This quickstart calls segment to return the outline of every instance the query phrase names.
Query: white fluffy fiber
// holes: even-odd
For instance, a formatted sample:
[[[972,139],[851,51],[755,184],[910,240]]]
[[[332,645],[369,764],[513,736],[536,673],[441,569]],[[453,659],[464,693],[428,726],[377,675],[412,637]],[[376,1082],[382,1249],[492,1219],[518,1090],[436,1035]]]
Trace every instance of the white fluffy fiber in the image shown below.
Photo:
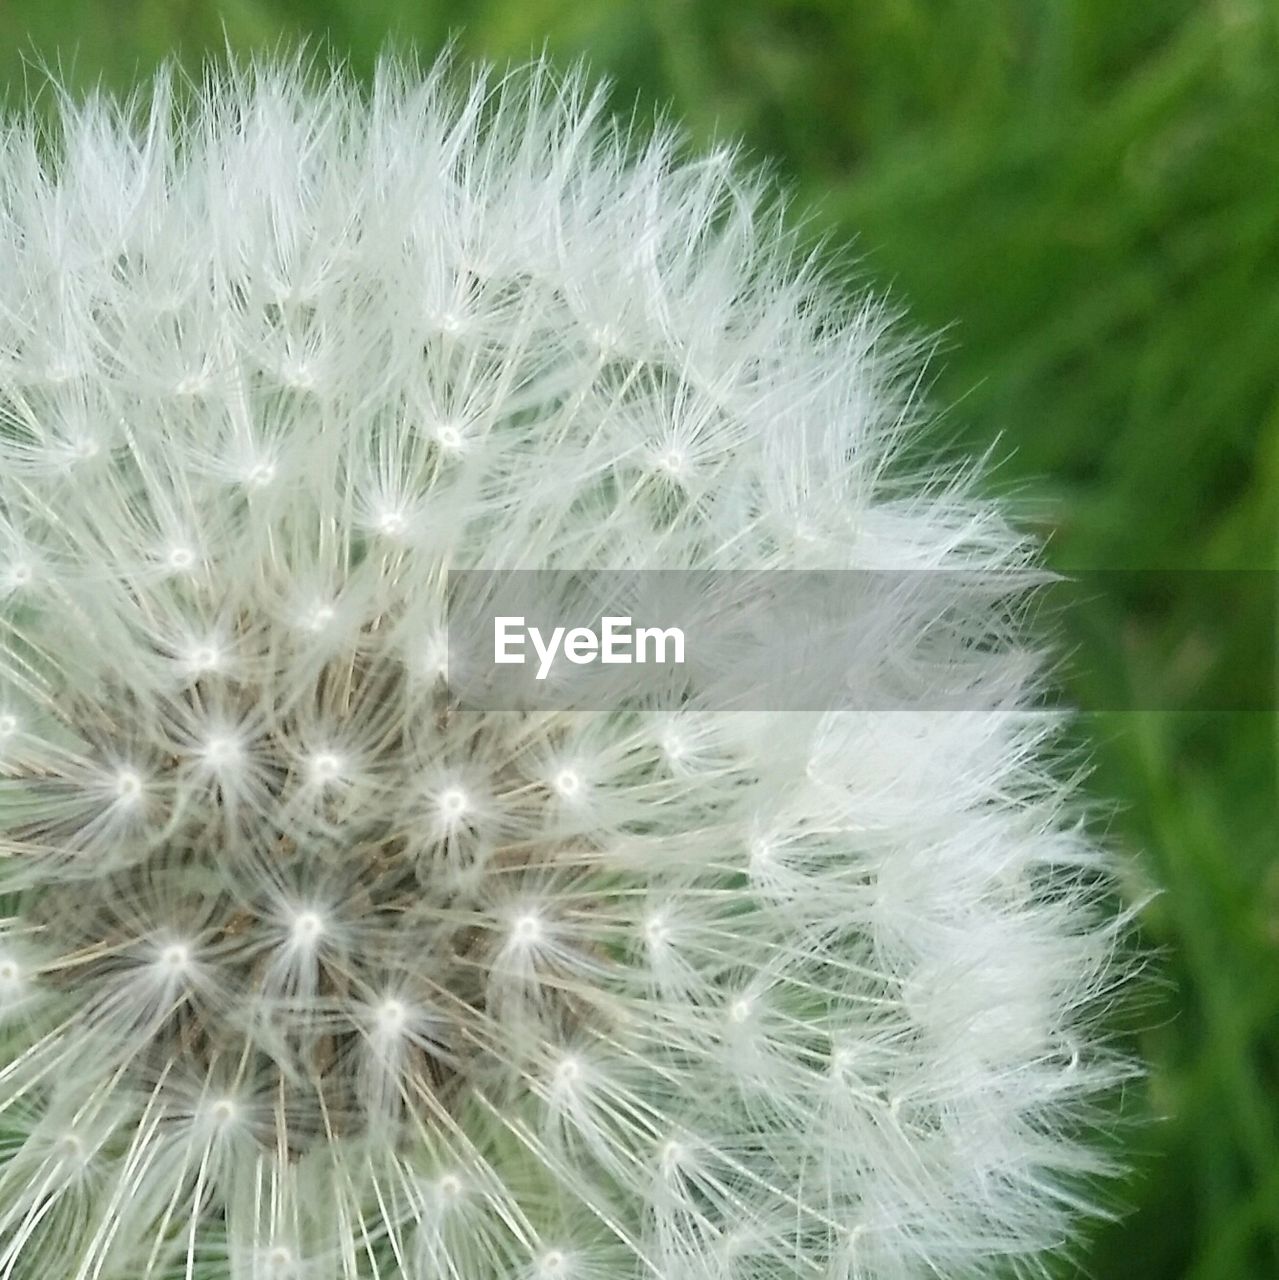
[[[794,250],[756,177],[723,150],[688,159],[665,129],[642,143],[609,122],[580,82],[537,68],[502,80],[386,62],[369,92],[293,63],[230,71],[176,94],[163,77],[144,105],[57,101],[53,131],[11,121],[0,135],[0,1016],[0,1280],[225,1277],[241,1280],[745,1280],[976,1277],[1062,1246],[1103,1162],[1082,1139],[1097,1100],[1121,1072],[1094,1028],[1118,975],[1105,860],[1081,830],[1051,763],[1052,723],[1022,709],[766,715],[463,714],[447,706],[441,630],[443,575],[455,567],[1010,568],[1033,554],[961,476],[901,480],[898,456],[915,424],[912,359],[875,304],[850,305]]]

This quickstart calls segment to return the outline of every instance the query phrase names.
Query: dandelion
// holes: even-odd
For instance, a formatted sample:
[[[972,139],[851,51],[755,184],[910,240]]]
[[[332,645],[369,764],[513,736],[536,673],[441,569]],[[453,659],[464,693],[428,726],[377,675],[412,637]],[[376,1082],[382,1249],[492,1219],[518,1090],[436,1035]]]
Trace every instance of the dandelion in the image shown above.
[[[691,158],[667,129],[641,141],[607,120],[599,94],[541,67],[501,79],[383,61],[369,92],[293,63],[223,71],[196,89],[162,75],[144,102],[60,101],[51,134],[19,119],[0,135],[0,930],[0,1280],[231,1277],[235,1280],[554,1280],[973,1277],[1061,1245],[1106,1163],[1084,1139],[1099,1099],[1123,1072],[1097,1028],[1100,1007],[1119,979],[1106,859],[1079,828],[1028,678],[1005,710],[791,713],[464,713],[451,702],[442,630],[446,574],[463,568],[1010,568],[1036,554],[960,472],[906,480],[896,463],[917,422],[911,354],[877,303],[848,303],[785,233],[763,181],[723,150]]]

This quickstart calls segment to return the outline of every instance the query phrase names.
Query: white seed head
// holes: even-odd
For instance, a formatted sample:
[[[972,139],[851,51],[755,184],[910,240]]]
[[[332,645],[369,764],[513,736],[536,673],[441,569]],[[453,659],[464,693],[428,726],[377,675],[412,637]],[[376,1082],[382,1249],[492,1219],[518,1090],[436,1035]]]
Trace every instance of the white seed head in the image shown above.
[[[902,607],[876,617],[876,663],[890,656],[901,713],[496,712],[460,706],[444,628],[449,573],[468,568],[1000,570],[1034,564],[1035,551],[965,477],[904,473],[919,376],[883,309],[824,277],[770,207],[767,184],[723,149],[699,159],[665,127],[634,138],[604,117],[602,95],[541,65],[506,78],[383,62],[369,91],[278,58],[176,89],[162,76],[148,108],[58,97],[59,129],[20,119],[0,128],[0,922],[0,1278],[197,1276],[603,1280],[834,1280],[985,1276],[1060,1246],[1105,1161],[1083,1140],[1101,1093],[1123,1076],[1097,1028],[1121,976],[1111,867],[1077,823],[1009,607],[964,597],[1009,691],[1006,710],[936,710],[919,652],[948,664],[972,639]],[[851,672],[875,693],[883,664]]]

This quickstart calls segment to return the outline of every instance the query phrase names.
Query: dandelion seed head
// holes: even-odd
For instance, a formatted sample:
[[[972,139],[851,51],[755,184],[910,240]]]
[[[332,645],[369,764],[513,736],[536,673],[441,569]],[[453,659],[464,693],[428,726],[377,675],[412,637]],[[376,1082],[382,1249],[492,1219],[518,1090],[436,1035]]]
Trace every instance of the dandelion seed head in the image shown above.
[[[1029,678],[1000,713],[915,707],[901,713],[493,713],[460,707],[443,619],[453,569],[1010,569],[1034,564],[1036,552],[963,475],[900,470],[919,413],[911,355],[876,302],[850,298],[800,250],[759,178],[724,147],[698,158],[664,125],[642,138],[607,120],[602,93],[542,65],[504,77],[383,61],[370,88],[281,59],[214,73],[198,88],[162,75],[146,104],[60,98],[54,134],[19,118],[0,130],[0,840],[0,1004],[8,1055],[0,1064],[0,1278],[153,1279],[178,1275],[728,1280],[887,1280],[988,1275],[1065,1239],[1105,1161],[1083,1138],[1099,1097],[1125,1074],[1096,1028],[1121,979],[1108,859],[1079,827]],[[884,619],[885,651],[913,655],[934,622],[905,612]]]

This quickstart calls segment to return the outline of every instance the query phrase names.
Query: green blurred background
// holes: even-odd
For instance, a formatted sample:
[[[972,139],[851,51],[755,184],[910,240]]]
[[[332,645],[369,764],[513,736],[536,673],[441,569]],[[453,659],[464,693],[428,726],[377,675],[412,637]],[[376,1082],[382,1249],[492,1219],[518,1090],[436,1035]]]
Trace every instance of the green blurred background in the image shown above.
[[[541,49],[565,65],[581,57],[612,80],[618,109],[673,107],[696,142],[733,135],[770,163],[808,225],[924,328],[943,333],[932,371],[939,447],[992,449],[994,480],[1044,532],[1059,567],[1165,569],[1153,599],[1120,587],[1100,602],[1101,622],[1080,634],[1075,696],[1086,705],[1165,704],[1187,682],[1198,689],[1195,712],[1108,712],[1085,716],[1096,796],[1120,799],[1104,818],[1114,844],[1129,851],[1133,894],[1163,888],[1142,918],[1156,982],[1126,1021],[1153,1071],[1123,1102],[1133,1173],[1113,1197],[1123,1216],[1093,1232],[1080,1260],[1057,1260],[1058,1275],[1246,1280],[1279,1277],[1279,857],[1274,710],[1219,712],[1275,678],[1274,580],[1265,574],[1208,577],[1183,570],[1275,570],[1279,556],[1279,6],[1259,0],[694,0],[232,0],[0,0],[0,77],[13,104],[40,82],[33,65],[56,65],[75,84],[129,85],[170,52],[194,67],[210,50],[259,48],[307,36],[365,73],[388,40],[431,57],[452,36],[463,53],[517,61]]]

